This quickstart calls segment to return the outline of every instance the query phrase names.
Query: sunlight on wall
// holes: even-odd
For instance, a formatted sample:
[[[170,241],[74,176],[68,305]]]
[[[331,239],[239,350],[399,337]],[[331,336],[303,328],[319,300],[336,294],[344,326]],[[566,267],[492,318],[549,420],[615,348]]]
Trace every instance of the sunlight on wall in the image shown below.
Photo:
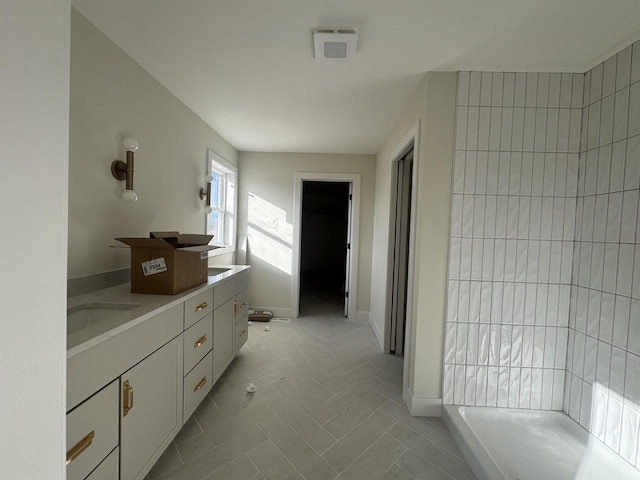
[[[291,275],[293,225],[286,222],[286,211],[282,209],[253,193],[249,192],[248,197],[248,228],[247,232],[248,242],[248,252],[287,274]]]
[[[639,448],[638,441],[638,428],[640,424],[640,407],[629,398],[620,394],[597,381],[591,392],[586,392],[592,405],[591,409],[590,428],[591,433],[602,442],[632,464],[638,466],[637,457]]]

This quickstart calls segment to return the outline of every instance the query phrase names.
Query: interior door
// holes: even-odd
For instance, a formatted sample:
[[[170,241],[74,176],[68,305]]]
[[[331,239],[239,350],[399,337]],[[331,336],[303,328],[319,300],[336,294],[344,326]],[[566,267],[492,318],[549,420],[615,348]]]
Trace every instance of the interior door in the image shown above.
[[[351,262],[351,253],[352,251],[351,246],[352,202],[352,195],[353,183],[349,182],[349,192],[347,212],[347,234],[346,243],[345,282],[344,314],[348,319],[349,307],[349,293]]]
[[[404,334],[406,319],[406,310],[410,227],[413,160],[413,151],[411,150],[397,162],[396,191],[393,262],[393,279],[391,300],[392,304],[391,313],[390,350],[397,354],[402,354],[404,345]]]

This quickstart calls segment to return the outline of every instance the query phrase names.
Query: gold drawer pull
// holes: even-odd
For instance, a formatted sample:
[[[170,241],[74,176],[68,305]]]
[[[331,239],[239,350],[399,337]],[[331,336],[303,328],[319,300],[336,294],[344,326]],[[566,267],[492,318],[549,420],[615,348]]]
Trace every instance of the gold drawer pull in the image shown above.
[[[77,443],[69,450],[67,451],[66,460],[66,465],[70,464],[82,453],[92,444],[93,439],[96,433],[93,430],[89,433]]]
[[[206,335],[204,335],[196,341],[193,346],[194,349],[197,348],[205,343],[207,339]]]
[[[247,306],[247,302],[246,301],[242,303],[239,308],[241,309]]]
[[[242,330],[240,334],[239,333],[239,337],[241,337],[245,335],[246,334],[246,330]]]
[[[194,388],[193,391],[195,392],[199,390],[206,384],[207,380],[206,376],[204,376]]]
[[[206,301],[195,307],[194,311],[197,312],[198,312],[205,309],[208,305],[208,303]]]
[[[134,390],[131,386],[128,380],[126,380],[123,385],[123,417],[126,416],[133,407],[134,397]]]

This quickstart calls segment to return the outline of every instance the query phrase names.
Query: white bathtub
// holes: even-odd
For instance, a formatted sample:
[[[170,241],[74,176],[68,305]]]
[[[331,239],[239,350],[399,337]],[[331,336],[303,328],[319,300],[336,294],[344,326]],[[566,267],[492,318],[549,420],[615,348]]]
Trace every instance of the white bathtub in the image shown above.
[[[537,411],[499,408],[444,406],[442,416],[457,443],[467,458],[479,480],[640,480],[640,472],[597,440],[564,413],[553,411]]]

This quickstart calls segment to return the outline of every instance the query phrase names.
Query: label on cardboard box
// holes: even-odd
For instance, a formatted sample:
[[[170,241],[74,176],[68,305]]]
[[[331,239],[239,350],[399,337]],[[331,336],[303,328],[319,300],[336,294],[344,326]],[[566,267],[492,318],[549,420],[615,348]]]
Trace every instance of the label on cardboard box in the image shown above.
[[[167,271],[166,263],[164,257],[159,258],[150,260],[142,263],[141,265],[145,276],[148,276]]]
[[[204,251],[200,253],[200,258],[201,260],[209,258],[208,257],[208,251]]]

